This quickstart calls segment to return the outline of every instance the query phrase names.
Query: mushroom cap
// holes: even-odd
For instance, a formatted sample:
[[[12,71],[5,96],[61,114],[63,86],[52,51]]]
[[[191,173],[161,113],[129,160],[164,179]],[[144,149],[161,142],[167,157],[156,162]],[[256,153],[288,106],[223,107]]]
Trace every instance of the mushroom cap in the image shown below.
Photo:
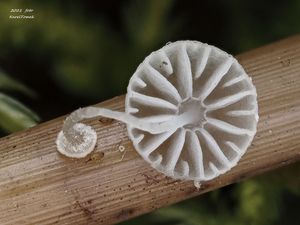
[[[181,127],[156,134],[151,133],[135,128],[132,124],[127,124],[128,134],[138,152],[152,167],[168,176],[176,179],[200,181],[210,180],[228,171],[235,166],[250,145],[255,134],[258,120],[258,110],[256,90],[251,80],[242,67],[233,56],[213,46],[195,41],[179,41],[165,45],[160,49],[150,54],[139,66],[131,78],[127,90],[125,107],[126,113],[153,123],[162,123],[184,113],[189,113],[190,122]]]
[[[81,139],[82,137],[82,142],[79,144],[74,144],[74,143],[67,140],[65,135],[64,134],[61,130],[58,134],[56,141],[57,150],[62,154],[68,157],[75,158],[84,158],[94,150],[97,140],[97,134],[93,128],[87,125],[81,123],[77,123],[74,125],[74,129],[80,136]]]

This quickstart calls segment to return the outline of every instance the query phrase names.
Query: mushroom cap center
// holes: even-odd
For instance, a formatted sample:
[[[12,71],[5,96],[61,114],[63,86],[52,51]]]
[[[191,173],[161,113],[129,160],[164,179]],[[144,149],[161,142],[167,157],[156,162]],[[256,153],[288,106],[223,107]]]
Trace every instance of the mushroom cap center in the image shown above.
[[[206,109],[201,100],[193,97],[191,97],[182,101],[179,105],[179,114],[187,113],[189,117],[189,123],[187,123],[184,127],[185,129],[189,129],[191,130],[199,128],[202,128],[203,126],[206,122]]]

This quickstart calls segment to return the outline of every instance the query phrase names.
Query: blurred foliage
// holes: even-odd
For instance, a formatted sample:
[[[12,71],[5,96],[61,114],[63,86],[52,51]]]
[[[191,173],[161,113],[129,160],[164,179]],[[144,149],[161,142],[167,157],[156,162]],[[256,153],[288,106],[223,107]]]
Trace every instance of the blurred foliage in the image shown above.
[[[44,121],[71,111],[80,106],[96,103],[108,98],[125,93],[129,78],[146,55],[170,41],[182,39],[193,39],[215,45],[233,54],[239,53],[296,33],[300,31],[300,0],[276,0],[257,1],[219,0],[214,1],[180,0],[122,0],[107,1],[85,0],[46,1],[30,0],[6,0],[0,2],[0,66],[6,73],[0,71],[0,127],[7,132],[12,132],[34,125],[39,118],[21,103],[26,104],[41,116]],[[299,163],[275,172],[220,189],[204,195],[129,221],[122,224],[137,224],[208,225],[223,224],[234,225],[239,224],[262,225],[296,224],[299,219],[300,179]],[[29,8],[34,10],[35,20],[21,20],[9,19],[10,10],[15,8]]]
[[[30,97],[35,98],[36,96],[36,94],[30,89],[26,86],[12,78],[6,74],[2,71],[0,71],[0,90],[3,91],[17,91],[22,93]]]
[[[33,112],[31,110],[15,99],[6,94],[2,93],[1,92],[19,92],[30,97],[36,97],[35,93],[27,87],[14,79],[9,77],[2,71],[0,71],[0,127],[4,132],[13,132],[21,130],[36,125],[37,121],[39,121],[39,117]]]
[[[49,4],[38,1],[17,1],[16,7],[25,9],[28,5],[36,11],[35,15],[37,19],[29,22],[16,20],[8,20],[10,10],[13,4],[8,1],[0,2],[0,9],[4,12],[0,14],[0,33],[5,33],[5,37],[0,37],[0,47],[10,46],[9,51],[1,54],[1,58],[12,57],[15,51],[20,51],[30,55],[29,60],[33,63],[41,57],[47,58],[47,69],[50,68],[52,77],[65,91],[85,97],[98,100],[100,95],[103,98],[112,93],[120,93],[124,92],[124,87],[127,83],[137,64],[143,59],[140,57],[145,55],[149,49],[153,49],[159,43],[164,39],[168,39],[169,32],[165,28],[167,24],[162,23],[165,19],[171,1],[165,1],[153,0],[155,1],[136,2],[127,9],[123,9],[126,20],[122,34],[115,30],[110,29],[104,22],[100,21],[89,20],[83,17],[84,14],[78,6],[72,6],[74,11],[64,11],[60,8],[58,3],[53,3]]]
[[[34,126],[38,120],[39,120],[37,115],[35,114],[21,103],[18,101],[4,94],[0,94],[0,127],[6,131],[10,132],[14,132],[26,128]]]

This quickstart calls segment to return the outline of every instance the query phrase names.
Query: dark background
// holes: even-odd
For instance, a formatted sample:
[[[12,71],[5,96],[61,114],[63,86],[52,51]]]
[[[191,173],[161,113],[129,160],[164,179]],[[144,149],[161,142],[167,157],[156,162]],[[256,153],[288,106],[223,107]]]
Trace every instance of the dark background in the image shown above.
[[[0,100],[0,120],[1,134],[4,135],[65,114],[81,106],[97,103],[115,96],[125,94],[128,81],[140,62],[151,52],[171,41],[186,39],[194,39],[214,45],[234,55],[289,36],[300,33],[300,0],[281,1],[277,0],[258,1],[218,0],[213,1],[150,0],[140,1],[136,0],[110,1],[82,0],[49,1],[3,0],[0,4],[0,69],[0,93],[4,94]],[[288,168],[215,191],[200,197],[152,213],[129,222],[126,224],[169,224],[180,225],[207,224],[299,224],[300,200],[300,175],[299,164]],[[34,19],[9,19],[9,15],[18,15],[24,13],[10,13],[11,9],[27,9],[33,9]]]

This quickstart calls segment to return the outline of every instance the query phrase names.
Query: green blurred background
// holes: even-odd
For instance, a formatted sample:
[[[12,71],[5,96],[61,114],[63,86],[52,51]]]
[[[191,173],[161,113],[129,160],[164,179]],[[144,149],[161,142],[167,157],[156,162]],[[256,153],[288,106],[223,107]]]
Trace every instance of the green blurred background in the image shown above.
[[[67,113],[81,106],[97,103],[103,100],[125,93],[128,81],[138,65],[146,55],[170,41],[182,39],[193,39],[215,45],[234,55],[300,32],[300,0],[276,0],[257,1],[219,0],[212,1],[181,0],[125,0],[121,1],[71,0],[60,1],[16,0],[0,0],[0,136],[6,135]],[[178,225],[249,224],[253,225],[276,224],[300,224],[300,163],[269,174],[245,181],[157,211],[129,221],[122,224],[167,224]],[[27,9],[35,10],[28,15],[34,15],[34,19],[9,19],[10,15],[19,15],[25,13],[12,13],[11,9]]]

